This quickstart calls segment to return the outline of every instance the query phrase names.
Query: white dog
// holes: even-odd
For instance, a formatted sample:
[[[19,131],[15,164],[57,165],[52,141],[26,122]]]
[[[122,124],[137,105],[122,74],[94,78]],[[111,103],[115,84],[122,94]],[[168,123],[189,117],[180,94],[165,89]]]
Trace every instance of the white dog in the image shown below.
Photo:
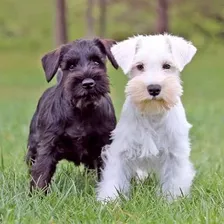
[[[112,52],[117,62],[125,74],[128,74],[129,81],[126,87],[126,98],[121,115],[120,120],[112,134],[113,141],[111,145],[106,147],[102,154],[104,161],[104,168],[102,171],[102,178],[97,189],[97,199],[101,201],[113,200],[117,198],[120,193],[127,197],[129,191],[131,178],[139,172],[139,177],[145,177],[146,173],[154,172],[157,174],[160,184],[159,192],[170,200],[189,193],[195,173],[193,166],[189,159],[190,154],[189,131],[191,126],[187,121],[184,108],[181,102],[182,88],[179,74],[183,69],[191,60],[196,53],[196,49],[193,45],[182,38],[166,34],[164,35],[136,36],[120,42],[112,47]]]

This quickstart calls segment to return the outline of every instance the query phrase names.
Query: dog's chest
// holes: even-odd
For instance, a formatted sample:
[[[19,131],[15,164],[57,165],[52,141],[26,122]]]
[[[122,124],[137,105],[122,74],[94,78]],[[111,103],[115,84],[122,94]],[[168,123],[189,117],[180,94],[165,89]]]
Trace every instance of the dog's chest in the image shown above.
[[[99,157],[101,149],[104,145],[109,144],[110,138],[110,133],[112,130],[107,119],[103,119],[99,112],[91,110],[87,112],[83,111],[75,111],[75,113],[70,115],[66,121],[61,138],[61,147],[62,152],[66,153],[71,161],[75,157],[79,159],[82,162],[88,158],[89,160],[91,157],[91,160]]]
[[[100,154],[101,148],[103,145],[103,141],[102,141],[100,133],[99,133],[95,130],[87,125],[79,124],[74,125],[74,124],[65,128],[65,130],[63,134],[60,139],[61,139],[60,144],[60,149],[63,154],[66,155],[66,159],[76,162],[78,164],[80,162],[85,164],[87,160],[88,161],[92,161],[97,158]]]
[[[109,140],[109,134],[110,130],[105,130],[99,120],[95,119],[96,120],[91,120],[85,119],[87,120],[82,120],[80,119],[79,121],[75,121],[68,124],[65,129],[63,135],[65,139],[66,137],[66,142],[70,142],[69,146],[69,150],[75,150],[78,148],[89,151],[93,148],[97,148],[102,147],[103,141],[105,141],[105,137],[106,135]]]
[[[69,136],[72,138],[82,138],[84,139],[92,135],[101,135],[102,133],[102,127],[103,129],[102,121],[96,118],[95,119],[91,119],[85,118],[87,119],[79,119],[70,123],[69,121],[65,129],[65,135]]]
[[[139,133],[140,144],[139,151],[141,157],[147,157],[156,156],[161,152],[167,149],[169,144],[169,133],[167,133],[166,128],[166,124],[163,122],[155,118],[156,119],[150,118],[152,119],[143,119],[143,122],[140,124]]]

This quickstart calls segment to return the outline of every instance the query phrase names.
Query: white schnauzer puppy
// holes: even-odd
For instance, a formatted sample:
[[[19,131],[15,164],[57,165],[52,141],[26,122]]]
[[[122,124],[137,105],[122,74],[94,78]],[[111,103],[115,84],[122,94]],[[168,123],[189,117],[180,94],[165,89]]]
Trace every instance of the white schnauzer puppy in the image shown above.
[[[126,98],[121,115],[120,120],[112,134],[113,143],[103,150],[102,156],[104,159],[104,168],[102,172],[102,177],[97,189],[97,199],[101,201],[115,200],[120,193],[127,197],[129,191],[131,178],[137,175],[143,178],[149,173],[154,172],[157,176],[160,183],[160,187],[158,193],[162,193],[169,201],[178,197],[189,193],[195,173],[193,166],[189,159],[190,153],[189,130],[191,127],[186,118],[185,111],[181,101],[182,89],[180,77],[180,73],[183,69],[191,60],[196,52],[196,48],[189,42],[180,37],[164,34],[165,35],[136,36],[123,41],[113,46],[111,50],[118,64],[122,69],[124,73],[128,75],[129,80],[126,87]]]

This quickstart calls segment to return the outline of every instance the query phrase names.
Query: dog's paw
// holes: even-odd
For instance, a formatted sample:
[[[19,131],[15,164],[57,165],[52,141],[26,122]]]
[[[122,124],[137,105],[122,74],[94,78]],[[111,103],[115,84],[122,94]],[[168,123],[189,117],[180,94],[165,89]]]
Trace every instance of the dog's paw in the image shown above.
[[[136,179],[137,183],[139,183],[144,182],[147,178],[149,174],[147,174],[149,173],[140,169],[137,169],[136,174]]]
[[[103,160],[104,161],[108,160],[107,159],[107,156],[108,150],[110,146],[109,143],[107,146],[106,144],[103,148],[102,146],[101,157]]]
[[[115,188],[114,188],[108,187],[110,188],[98,189],[97,190],[97,201],[101,202],[101,203],[105,204],[113,202],[113,203],[124,199],[125,200],[129,199],[128,198],[128,196],[124,194],[123,194]]]
[[[103,204],[107,204],[115,201],[119,198],[115,195],[111,196],[101,195],[103,194],[98,194],[97,197],[97,201],[102,203]]]
[[[119,197],[118,191],[115,189],[97,189],[97,201],[99,201],[103,203],[106,203],[114,201]]]
[[[157,189],[156,194],[157,192],[157,196],[163,198],[169,203],[171,203],[178,200],[179,199],[186,197],[188,196],[186,195],[184,195],[182,191],[179,188],[179,190],[175,192],[173,191],[165,190]]]
[[[128,196],[126,195],[121,194],[117,193],[119,194],[115,195],[108,197],[110,196],[106,197],[103,197],[99,195],[97,197],[97,201],[104,205],[106,205],[112,203],[114,204],[112,205],[119,205],[122,201],[126,201],[128,200]]]

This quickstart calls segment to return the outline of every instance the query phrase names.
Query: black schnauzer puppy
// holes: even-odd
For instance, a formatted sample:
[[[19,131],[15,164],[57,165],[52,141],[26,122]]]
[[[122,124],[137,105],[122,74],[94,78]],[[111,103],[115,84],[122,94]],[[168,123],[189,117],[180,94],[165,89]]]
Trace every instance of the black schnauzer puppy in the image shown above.
[[[62,46],[55,50],[45,55],[42,59],[42,63],[48,83],[49,83],[60,68],[60,81],[54,86],[46,90],[40,99],[30,125],[30,131],[28,143],[27,163],[31,165],[30,171],[32,178],[30,185],[31,189],[38,188],[46,190],[56,169],[57,163],[63,159],[74,162],[76,165],[83,164],[88,168],[93,169],[97,168],[99,178],[101,161],[100,156],[102,147],[110,143],[110,133],[115,128],[116,122],[115,114],[111,99],[109,95],[109,80],[106,67],[106,55],[116,70],[118,66],[110,50],[115,41],[111,40],[101,39],[86,40],[80,39]]]

